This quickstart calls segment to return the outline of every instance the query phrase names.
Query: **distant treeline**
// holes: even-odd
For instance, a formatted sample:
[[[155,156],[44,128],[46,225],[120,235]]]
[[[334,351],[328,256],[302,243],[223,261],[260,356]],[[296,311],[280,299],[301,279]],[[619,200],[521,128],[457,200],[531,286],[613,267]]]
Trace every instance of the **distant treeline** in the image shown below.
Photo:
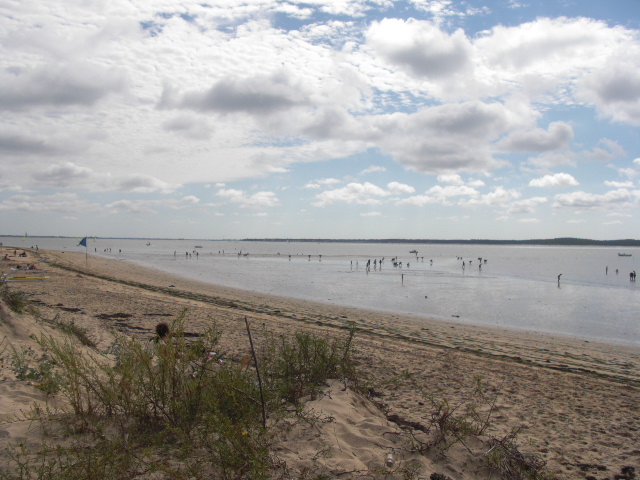
[[[458,240],[416,239],[304,239],[282,238],[258,238],[244,239],[241,241],[266,242],[310,242],[319,243],[323,242],[330,243],[388,243],[393,244],[397,243],[408,244],[470,244],[493,245],[544,245],[567,246],[610,246],[633,247],[640,247],[640,240],[631,239],[611,240],[596,240],[566,237],[568,238],[542,239],[518,240],[502,240],[480,239]]]
[[[108,239],[115,240],[185,240],[206,242],[207,241],[236,241],[269,242],[298,242],[321,243],[383,243],[394,244],[398,243],[405,244],[470,244],[493,245],[553,245],[576,246],[608,246],[631,247],[640,247],[640,240],[632,239],[606,240],[596,240],[568,237],[549,239],[507,240],[482,239],[454,240],[422,239],[346,239],[280,238],[257,238],[235,239],[199,239],[147,237],[141,238],[135,237],[97,237],[102,240]],[[54,236],[46,236],[34,235],[26,238],[79,238],[83,237]],[[21,235],[0,235],[4,237],[24,237]]]

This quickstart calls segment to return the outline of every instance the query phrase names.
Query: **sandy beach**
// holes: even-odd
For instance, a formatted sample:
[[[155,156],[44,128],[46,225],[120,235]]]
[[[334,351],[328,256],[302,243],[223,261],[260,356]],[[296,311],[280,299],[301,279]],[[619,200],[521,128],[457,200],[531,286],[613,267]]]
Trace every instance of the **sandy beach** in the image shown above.
[[[26,250],[27,257],[13,257],[13,248],[2,247],[0,265],[2,274],[33,261],[38,275],[49,277],[42,281],[8,282],[9,288],[25,291],[43,318],[62,318],[86,329],[99,351],[108,347],[115,331],[143,339],[150,337],[157,322],[168,321],[187,309],[186,333],[197,333],[214,321],[223,332],[222,347],[231,354],[243,355],[249,350],[244,317],[254,326],[256,343],[262,342],[264,333],[288,334],[304,330],[320,335],[344,335],[351,326],[357,329],[353,351],[360,375],[375,384],[371,400],[337,388],[315,406],[334,419],[319,432],[294,431],[280,445],[277,455],[293,468],[307,468],[333,478],[403,478],[388,468],[383,476],[376,476],[374,467],[383,468],[387,453],[394,452],[394,468],[412,461],[417,465],[416,478],[429,478],[434,472],[457,479],[501,478],[482,461],[493,440],[503,438],[517,428],[520,451],[535,454],[558,479],[594,479],[634,478],[620,473],[627,466],[640,473],[640,348],[432,320],[420,328],[406,316],[340,307],[226,288],[177,277],[122,261],[99,258],[78,253]],[[452,405],[467,403],[480,381],[493,406],[490,424],[482,436],[454,446],[443,455],[411,451],[399,440],[400,433],[429,423],[431,412],[426,398],[446,399]],[[1,384],[0,417],[9,420],[34,402],[54,401],[26,382],[14,379],[5,351]],[[35,347],[30,335],[49,328],[41,323],[30,324],[16,314],[6,314],[11,320],[0,325],[5,343]],[[30,434],[21,422],[7,421],[0,426],[0,441],[5,446]],[[319,457],[317,450],[326,443],[333,445],[330,453]]]

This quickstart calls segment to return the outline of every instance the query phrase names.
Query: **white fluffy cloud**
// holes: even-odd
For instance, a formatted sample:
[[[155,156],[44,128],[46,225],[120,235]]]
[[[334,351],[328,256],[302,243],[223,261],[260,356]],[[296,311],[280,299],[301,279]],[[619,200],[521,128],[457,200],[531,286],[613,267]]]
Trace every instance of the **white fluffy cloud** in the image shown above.
[[[566,149],[573,137],[573,130],[571,126],[563,122],[554,122],[549,125],[549,130],[540,129],[516,131],[499,143],[500,147],[507,151],[538,152],[542,152],[560,150]]]
[[[389,192],[369,182],[363,183],[350,183],[344,187],[337,189],[326,191],[316,195],[316,200],[313,205],[319,207],[323,207],[336,202],[363,204],[380,204],[380,198],[388,196]]]
[[[546,175],[540,178],[533,179],[529,182],[529,186],[546,188],[549,187],[557,187],[576,186],[580,184],[572,175],[565,173],[558,173],[553,175]]]
[[[280,203],[275,193],[266,191],[258,192],[250,195],[241,190],[235,189],[222,189],[217,192],[217,196],[231,203],[239,204],[241,208],[250,208],[252,209],[277,206]]]
[[[555,196],[554,208],[560,208],[567,207],[571,208],[584,209],[602,208],[609,207],[628,207],[634,200],[634,194],[626,189],[618,189],[602,194],[597,194],[581,191],[574,192],[566,194],[560,194]]]
[[[411,194],[415,192],[415,188],[409,185],[404,184],[397,182],[391,182],[387,184],[387,188],[391,194]]]
[[[502,186],[498,186],[492,191],[488,193],[468,200],[461,203],[465,206],[472,207],[484,206],[503,207],[507,207],[511,205],[513,201],[521,197],[521,193],[513,189],[507,189]]]
[[[477,102],[465,102],[460,104],[451,104],[426,108],[415,114],[397,114],[380,119],[378,123],[381,129],[388,134],[380,140],[384,150],[391,154],[401,163],[412,170],[422,173],[450,174],[459,171],[483,171],[495,169],[506,164],[494,156],[492,144],[510,125],[522,123],[524,119],[519,119],[502,104]]]
[[[620,56],[612,59],[601,68],[593,71],[580,82],[580,97],[594,105],[604,115],[618,122],[631,124],[636,126],[640,125],[640,47],[636,44],[626,46],[627,50]]]
[[[448,77],[452,75],[467,72],[471,67],[472,46],[462,30],[458,30],[450,35],[431,22],[412,19],[405,20],[397,19],[385,19],[379,22],[373,22],[366,33],[366,39],[369,46],[386,61],[406,69],[417,77],[436,78]]]

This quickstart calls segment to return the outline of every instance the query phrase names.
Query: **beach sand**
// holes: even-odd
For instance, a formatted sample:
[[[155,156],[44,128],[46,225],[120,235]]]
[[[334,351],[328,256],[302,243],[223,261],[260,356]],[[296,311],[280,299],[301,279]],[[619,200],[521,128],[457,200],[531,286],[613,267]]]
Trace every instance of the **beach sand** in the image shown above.
[[[640,475],[640,348],[525,332],[416,318],[266,295],[206,284],[121,261],[65,252],[27,250],[28,257],[0,261],[0,272],[8,273],[15,266],[36,261],[38,275],[48,276],[47,280],[7,284],[28,294],[43,318],[59,318],[85,329],[101,351],[110,345],[115,331],[147,340],[158,322],[172,320],[186,308],[186,331],[196,333],[215,321],[223,333],[221,349],[239,356],[249,352],[245,316],[252,326],[259,346],[265,331],[283,335],[305,330],[320,335],[346,335],[350,326],[357,329],[353,352],[360,376],[375,385],[370,400],[333,385],[329,394],[311,406],[331,420],[314,429],[293,429],[277,448],[276,455],[294,471],[307,470],[333,478],[402,478],[400,469],[415,464],[417,478],[427,478],[437,472],[454,480],[501,478],[487,469],[484,459],[492,438],[501,439],[517,428],[519,451],[537,455],[558,479],[613,478],[629,465]],[[431,401],[445,400],[451,405],[468,405],[481,382],[485,396],[484,409],[491,409],[490,424],[482,436],[455,445],[444,453],[410,451],[403,439],[412,425],[419,438],[420,428],[430,423],[433,410]],[[0,429],[2,447],[31,435],[25,423],[14,421],[15,415],[35,402],[53,401],[27,382],[16,380],[5,350],[0,388],[0,417],[6,420]],[[30,335],[56,331],[42,323],[28,322],[17,314],[4,311],[6,320],[0,326],[6,344],[37,348]],[[394,455],[394,464],[387,468],[384,461],[390,452]],[[1,257],[14,250],[3,247]]]

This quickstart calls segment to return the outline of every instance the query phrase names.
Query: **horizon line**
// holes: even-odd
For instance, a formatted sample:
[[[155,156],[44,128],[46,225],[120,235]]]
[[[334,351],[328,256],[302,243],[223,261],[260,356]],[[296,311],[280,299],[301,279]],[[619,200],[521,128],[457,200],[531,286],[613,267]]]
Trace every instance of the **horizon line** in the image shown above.
[[[229,238],[229,239],[169,237],[102,237],[91,235],[78,236],[56,235],[34,235],[30,236],[20,235],[0,235],[0,237],[11,238],[21,238],[25,240],[31,238],[88,238],[120,240],[168,240],[191,241],[225,241],[302,242],[369,243],[428,243],[433,244],[441,243],[445,244],[458,243],[505,244],[546,244],[569,245],[594,245],[623,246],[640,246],[640,239],[620,239],[602,240],[574,237],[558,237],[542,239],[480,239],[476,238],[464,239],[439,239],[383,238],[324,238],[282,237],[246,238]]]

